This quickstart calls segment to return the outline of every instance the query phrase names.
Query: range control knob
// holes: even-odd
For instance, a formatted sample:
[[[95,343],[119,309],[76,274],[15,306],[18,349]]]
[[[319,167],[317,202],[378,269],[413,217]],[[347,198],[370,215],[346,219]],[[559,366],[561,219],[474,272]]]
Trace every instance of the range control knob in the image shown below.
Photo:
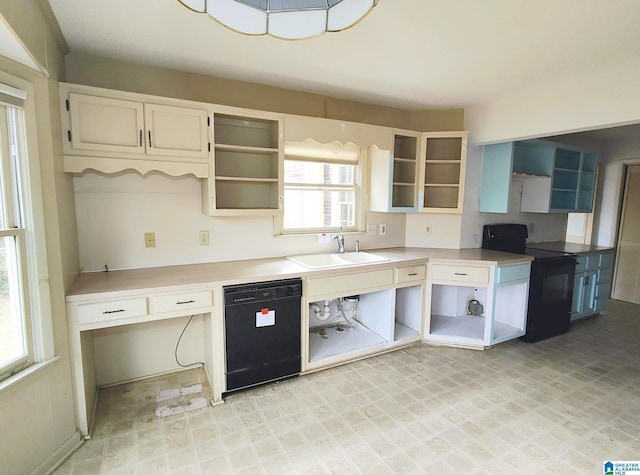
[[[285,290],[285,295],[288,296],[292,296],[294,292],[294,291],[293,287],[286,287]]]

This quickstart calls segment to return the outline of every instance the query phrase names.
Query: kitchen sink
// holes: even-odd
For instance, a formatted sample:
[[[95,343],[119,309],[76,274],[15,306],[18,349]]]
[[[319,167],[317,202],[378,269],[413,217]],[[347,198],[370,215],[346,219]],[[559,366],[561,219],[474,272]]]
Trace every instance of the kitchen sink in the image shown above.
[[[308,268],[314,268],[312,269],[339,267],[368,264],[389,261],[389,259],[384,257],[379,256],[365,252],[347,252],[340,254],[335,253],[329,254],[311,254],[286,257],[290,260]]]

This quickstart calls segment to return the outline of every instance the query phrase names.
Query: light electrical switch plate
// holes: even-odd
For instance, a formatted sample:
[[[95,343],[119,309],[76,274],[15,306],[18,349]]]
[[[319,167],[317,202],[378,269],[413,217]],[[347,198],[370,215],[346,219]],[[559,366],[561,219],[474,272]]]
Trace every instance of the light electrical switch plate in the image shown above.
[[[377,225],[375,224],[368,224],[366,228],[367,230],[367,236],[373,236],[377,235]]]
[[[379,224],[379,235],[382,236],[386,235],[387,233],[387,225],[385,224]]]
[[[148,232],[144,234],[145,243],[145,247],[148,248],[152,248],[156,247],[156,239],[155,232]]]
[[[432,231],[432,225],[430,224],[426,224],[425,227],[425,233],[430,234]]]
[[[209,237],[209,231],[207,230],[201,230],[199,233],[199,242],[200,246],[207,246],[210,244]]]

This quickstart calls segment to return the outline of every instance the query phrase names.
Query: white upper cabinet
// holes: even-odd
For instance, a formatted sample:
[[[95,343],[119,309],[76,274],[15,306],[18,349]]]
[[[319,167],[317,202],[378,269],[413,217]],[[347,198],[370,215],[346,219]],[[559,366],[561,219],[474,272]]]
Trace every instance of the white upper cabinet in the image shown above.
[[[65,171],[79,174],[91,168],[106,173],[115,173],[130,169],[144,174],[154,170],[177,176],[191,174],[201,178],[208,176],[210,149],[210,113],[207,104],[88,87],[60,84],[60,93],[62,104],[62,119]]]
[[[422,180],[420,194],[420,211],[432,213],[462,213],[464,193],[465,172],[466,168],[467,132],[431,132],[423,134],[424,143],[422,147],[423,154],[421,173]]]
[[[427,133],[395,130],[393,134],[393,145],[389,152],[385,150],[379,150],[374,147],[370,150],[370,207],[371,211],[390,212],[461,213],[463,203],[467,140],[467,132],[431,132]]]
[[[282,211],[283,195],[282,173],[283,161],[283,124],[282,115],[232,108],[219,108],[214,111],[214,147],[210,176],[202,182],[203,212],[208,215],[247,215],[276,214]]]
[[[393,134],[394,140],[393,146],[391,151],[373,146],[369,148],[370,174],[370,210],[380,212],[418,212],[418,195],[417,191],[420,166],[421,133],[417,132],[395,130]]]
[[[68,108],[70,115],[70,128],[67,132],[67,144],[74,150],[141,154],[145,154],[144,137],[144,111],[142,103],[124,100],[70,93],[68,101]]]
[[[153,155],[160,155],[174,157],[185,157],[207,159],[209,143],[207,126],[208,122],[207,110],[152,104],[144,104],[147,146],[147,153]]]

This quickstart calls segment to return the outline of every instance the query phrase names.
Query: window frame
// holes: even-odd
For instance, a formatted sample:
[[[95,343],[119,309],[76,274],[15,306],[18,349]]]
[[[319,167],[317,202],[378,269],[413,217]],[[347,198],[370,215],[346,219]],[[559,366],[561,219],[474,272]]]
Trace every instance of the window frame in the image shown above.
[[[329,233],[355,233],[364,232],[364,225],[366,210],[365,172],[367,168],[366,151],[356,146],[349,151],[351,158],[347,159],[341,157],[339,152],[328,153],[322,149],[323,145],[319,144],[301,153],[297,143],[292,146],[294,153],[288,153],[287,148],[288,143],[285,143],[285,151],[283,155],[283,171],[287,161],[295,161],[354,166],[353,179],[353,184],[318,184],[292,183],[286,182],[283,174],[283,199],[282,212],[277,215],[274,224],[274,235],[301,235]],[[286,228],[284,224],[286,203],[285,193],[286,189],[336,191],[354,191],[354,225],[346,227],[342,226],[338,227],[328,226],[310,228]],[[336,143],[326,145],[331,147]]]
[[[20,126],[16,129],[16,140],[17,166],[15,170],[19,188],[22,214],[21,227],[9,230],[8,234],[17,236],[15,240],[17,254],[21,257],[18,261],[24,311],[25,335],[29,356],[22,359],[21,365],[11,364],[11,370],[0,369],[0,392],[57,359],[54,345],[52,309],[45,228],[43,190],[40,166],[39,141],[34,86],[30,81],[13,76],[0,69],[0,104],[16,109]],[[3,235],[8,233],[5,229]]]

